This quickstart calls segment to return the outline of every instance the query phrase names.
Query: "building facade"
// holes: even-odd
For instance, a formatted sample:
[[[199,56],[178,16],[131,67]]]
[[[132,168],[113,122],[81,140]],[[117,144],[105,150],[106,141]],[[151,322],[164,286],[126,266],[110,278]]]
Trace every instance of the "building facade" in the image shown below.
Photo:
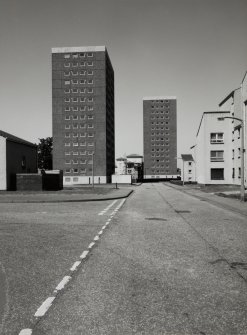
[[[53,168],[59,170],[63,170],[64,178],[64,184],[91,184],[94,178],[94,183],[103,183],[110,182],[111,175],[115,172],[115,143],[114,110],[114,72],[106,47],[88,47],[52,48],[52,104],[53,126]]]
[[[116,159],[115,175],[125,175],[127,171],[127,159],[123,157],[120,157]]]
[[[193,148],[193,155],[196,167],[196,179],[199,184],[232,184],[232,157],[230,149],[232,140],[231,135],[231,120],[223,118],[229,116],[231,112],[225,111],[214,111],[210,112],[204,112],[202,116],[196,138],[196,144]]]
[[[0,130],[0,190],[16,190],[16,173],[37,173],[37,145],[29,142],[10,134]]]
[[[144,179],[169,179],[177,177],[177,101],[176,97],[163,96],[165,97],[148,97],[143,99],[143,131],[144,153]]]
[[[181,154],[182,163],[181,172],[181,180],[185,183],[189,183],[196,182],[196,178],[195,163],[193,158],[191,154]]]
[[[127,174],[130,174],[132,177],[133,181],[137,182],[138,181],[142,181],[143,179],[143,156],[136,154],[129,154],[131,155],[127,155]]]
[[[244,148],[246,148],[247,140],[247,106],[247,72],[245,75],[241,83],[240,87],[234,90],[222,100],[219,104],[219,110],[229,110],[231,119],[231,144],[229,148],[231,152],[232,156],[232,183],[239,185],[241,184],[241,163],[242,155],[244,155],[244,165],[245,169],[244,173],[245,185],[247,184],[247,180],[246,176],[247,172],[246,166],[247,162],[247,157],[246,152],[241,152],[242,126],[244,127]],[[236,118],[242,120],[242,122],[238,120],[233,118]]]

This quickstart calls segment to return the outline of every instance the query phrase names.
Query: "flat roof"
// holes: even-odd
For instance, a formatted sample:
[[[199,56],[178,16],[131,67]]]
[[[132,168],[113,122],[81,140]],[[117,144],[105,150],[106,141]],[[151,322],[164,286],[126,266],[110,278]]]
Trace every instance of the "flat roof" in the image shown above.
[[[106,51],[106,47],[104,46],[81,46],[79,47],[60,47],[52,48],[52,53],[63,53],[84,52],[93,52],[102,51]]]
[[[154,96],[150,97],[144,97],[143,100],[175,100],[178,98],[175,96]]]
[[[181,154],[181,156],[182,160],[187,161],[194,161],[193,156],[190,154]]]

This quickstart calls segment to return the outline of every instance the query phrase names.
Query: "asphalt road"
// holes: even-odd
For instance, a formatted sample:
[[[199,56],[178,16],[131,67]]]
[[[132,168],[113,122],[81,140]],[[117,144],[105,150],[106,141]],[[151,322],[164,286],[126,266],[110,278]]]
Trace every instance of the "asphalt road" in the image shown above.
[[[0,210],[0,253],[3,273],[0,278],[4,278],[5,296],[3,328],[1,334],[18,334],[22,329],[35,335],[65,334],[92,335],[116,334],[199,335],[247,335],[247,243],[247,227],[246,216],[193,197],[161,183],[158,184],[144,184],[136,189],[120,209],[120,199],[107,212],[101,212],[113,202],[101,203],[26,205],[4,205]],[[88,250],[88,244],[94,241],[95,233],[98,238],[90,251],[61,293],[54,294],[54,289],[83,250]],[[47,298],[55,296],[52,305],[43,317],[34,317],[34,313]]]

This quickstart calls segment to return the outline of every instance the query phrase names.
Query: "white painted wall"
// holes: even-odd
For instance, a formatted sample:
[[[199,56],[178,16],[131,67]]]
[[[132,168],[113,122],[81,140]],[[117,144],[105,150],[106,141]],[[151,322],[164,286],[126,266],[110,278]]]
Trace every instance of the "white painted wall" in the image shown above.
[[[130,175],[112,175],[112,183],[127,184],[131,184],[131,182],[132,176]]]
[[[6,190],[7,188],[7,184],[6,167],[6,138],[0,136],[0,190]]]
[[[226,119],[222,121],[217,120],[219,117],[230,116],[230,112],[229,114],[218,112],[213,113],[204,113],[198,135],[197,136],[195,149],[196,149],[195,161],[196,165],[196,176],[198,184],[232,184],[232,140],[232,123],[230,119]],[[212,150],[218,151],[223,150],[224,152],[224,162],[210,162],[210,151]],[[211,168],[224,168],[224,180],[211,180]],[[210,144],[210,133],[220,133],[224,133],[224,143],[220,144]]]
[[[74,177],[68,176],[63,176],[63,184],[64,186],[77,185],[89,185],[89,180],[91,185],[92,183],[92,176],[72,176]],[[94,176],[94,184],[106,184],[107,180],[106,181],[106,176]],[[100,177],[100,181],[99,179]]]
[[[194,161],[190,161],[191,165],[189,165],[189,161],[185,161],[182,163],[181,172],[181,181],[182,179],[182,182],[184,177],[184,182],[195,182],[196,180],[195,163]],[[184,168],[184,172],[183,170]]]

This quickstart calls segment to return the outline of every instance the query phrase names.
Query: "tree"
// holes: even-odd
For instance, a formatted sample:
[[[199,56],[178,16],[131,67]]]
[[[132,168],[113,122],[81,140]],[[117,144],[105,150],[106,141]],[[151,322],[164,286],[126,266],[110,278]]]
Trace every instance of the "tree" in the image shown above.
[[[52,169],[52,156],[53,142],[53,138],[51,137],[46,137],[48,138],[43,138],[39,139],[38,148],[38,167],[39,169],[50,170]]]

